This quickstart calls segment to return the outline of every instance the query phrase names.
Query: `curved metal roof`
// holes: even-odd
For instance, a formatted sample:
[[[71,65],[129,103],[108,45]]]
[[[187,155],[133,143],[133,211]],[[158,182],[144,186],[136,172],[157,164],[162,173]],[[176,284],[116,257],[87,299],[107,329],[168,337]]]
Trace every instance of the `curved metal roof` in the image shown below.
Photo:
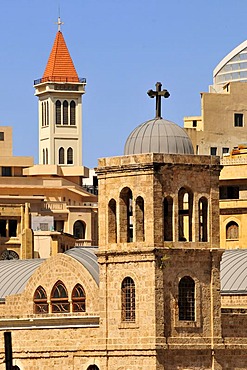
[[[0,300],[5,298],[6,296],[21,293],[24,289],[28,281],[33,274],[40,266],[46,259],[30,259],[28,260],[4,260],[0,261]],[[65,254],[75,259],[83,265],[87,269],[94,279],[99,286],[99,269],[95,252],[97,249],[97,247],[91,247],[89,248],[73,248],[65,252]]]
[[[132,131],[127,139],[124,150],[124,155],[154,153],[177,154],[194,154],[193,146],[189,137],[183,128],[170,121],[161,118],[157,118],[148,121],[140,125]]]
[[[227,64],[234,56],[238,54],[246,48],[247,48],[247,40],[246,40],[243,42],[235,48],[222,59],[215,68],[213,72],[213,73],[214,78],[217,74],[225,64]]]
[[[97,247],[76,247],[78,248],[73,248],[66,251],[65,254],[66,254],[72,257],[82,264],[89,272],[99,286],[99,268],[97,260],[97,256],[95,254],[96,250],[97,252]]]
[[[44,259],[31,259],[27,260],[4,260],[0,261],[0,298],[4,298],[9,295],[20,293],[23,291],[29,279],[35,271],[44,261]]]
[[[247,294],[247,249],[236,249],[234,250],[226,250],[223,254],[221,264],[221,294]]]

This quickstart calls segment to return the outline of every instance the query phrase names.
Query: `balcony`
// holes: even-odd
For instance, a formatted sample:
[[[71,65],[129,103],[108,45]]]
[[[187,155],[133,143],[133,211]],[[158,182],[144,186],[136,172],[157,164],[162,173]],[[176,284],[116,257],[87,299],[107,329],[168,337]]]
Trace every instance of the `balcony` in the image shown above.
[[[42,211],[47,211],[58,212],[67,211],[67,204],[64,202],[46,202],[43,204]]]
[[[86,84],[86,78],[77,77],[79,78],[64,76],[51,76],[47,77],[34,80],[34,86],[45,82],[54,82],[71,83],[81,83]]]

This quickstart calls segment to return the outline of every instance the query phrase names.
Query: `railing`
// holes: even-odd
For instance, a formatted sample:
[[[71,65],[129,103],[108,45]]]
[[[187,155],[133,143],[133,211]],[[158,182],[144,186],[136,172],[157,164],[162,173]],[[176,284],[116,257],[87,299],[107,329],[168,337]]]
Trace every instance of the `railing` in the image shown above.
[[[98,187],[91,185],[83,185],[82,187],[88,192],[95,195],[98,195]]]
[[[74,77],[62,76],[51,76],[47,77],[34,80],[34,85],[36,85],[45,82],[77,82],[86,84],[86,78],[82,78],[78,77],[79,78]]]
[[[64,202],[47,202],[43,204],[43,210],[60,211],[65,210],[66,208],[66,203]]]
[[[227,165],[242,164],[246,164],[247,162],[247,156],[245,157],[241,157],[243,156],[239,157],[229,156],[230,157],[225,157],[221,158],[221,164],[223,165]]]

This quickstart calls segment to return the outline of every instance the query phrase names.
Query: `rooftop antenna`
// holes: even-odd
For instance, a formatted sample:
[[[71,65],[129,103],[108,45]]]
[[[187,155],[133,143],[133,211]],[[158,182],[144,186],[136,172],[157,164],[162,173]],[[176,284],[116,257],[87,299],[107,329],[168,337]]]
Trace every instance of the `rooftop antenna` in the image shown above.
[[[61,25],[62,25],[65,23],[61,21],[60,14],[60,4],[58,7],[58,14],[59,14],[58,18],[58,22],[55,23],[58,25],[58,30],[60,33],[61,29]]]

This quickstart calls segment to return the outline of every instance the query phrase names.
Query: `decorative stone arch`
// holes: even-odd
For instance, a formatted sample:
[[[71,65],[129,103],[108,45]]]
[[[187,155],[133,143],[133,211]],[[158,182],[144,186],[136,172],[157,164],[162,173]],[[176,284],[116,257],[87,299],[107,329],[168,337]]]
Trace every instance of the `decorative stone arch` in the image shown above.
[[[199,230],[199,242],[207,242],[208,240],[208,200],[205,196],[201,196],[198,202],[198,210]]]
[[[120,194],[119,205],[120,227],[120,242],[132,242],[133,240],[133,225],[132,216],[133,214],[132,209],[133,195],[131,189],[128,187],[126,187],[121,190]]]
[[[193,194],[192,190],[186,187],[181,187],[178,192],[178,233],[179,237],[178,240],[183,242],[186,241],[192,241],[192,227],[193,205]]]
[[[164,241],[173,241],[173,198],[170,196],[166,196],[163,201],[163,215],[164,235]]]
[[[75,221],[75,222],[73,226],[73,236],[78,239],[85,239],[86,231],[86,226],[85,222],[81,221],[82,220],[79,220]]]
[[[135,227],[136,241],[139,242],[145,241],[145,220],[144,203],[144,199],[142,196],[138,196],[136,199],[135,204]]]
[[[108,242],[111,243],[116,243],[117,241],[117,228],[116,209],[116,201],[113,197],[108,203]]]

